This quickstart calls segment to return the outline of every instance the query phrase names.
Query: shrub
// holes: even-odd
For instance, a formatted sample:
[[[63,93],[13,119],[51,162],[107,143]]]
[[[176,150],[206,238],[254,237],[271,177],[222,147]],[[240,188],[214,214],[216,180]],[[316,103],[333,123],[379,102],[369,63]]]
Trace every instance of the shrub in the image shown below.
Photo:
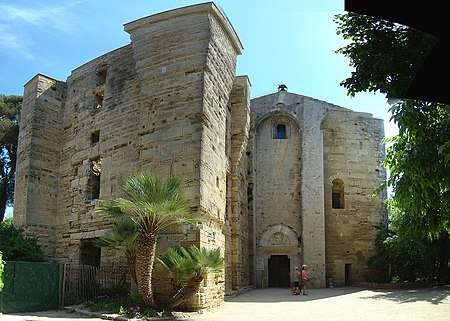
[[[23,235],[23,229],[14,227],[10,218],[0,223],[0,249],[3,253],[3,259],[6,261],[18,261],[41,262],[46,261],[44,254],[37,242],[37,238],[33,237],[27,237]]]
[[[2,280],[2,275],[4,267],[4,261],[2,259],[2,253],[0,250],[0,292],[4,286],[4,284]]]

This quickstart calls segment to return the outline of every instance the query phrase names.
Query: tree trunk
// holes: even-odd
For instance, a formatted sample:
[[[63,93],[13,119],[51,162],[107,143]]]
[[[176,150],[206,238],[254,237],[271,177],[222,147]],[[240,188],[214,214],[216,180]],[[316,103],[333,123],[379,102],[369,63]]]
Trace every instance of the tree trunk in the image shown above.
[[[0,221],[1,223],[4,219],[7,201],[7,184],[5,187],[4,180],[3,178],[0,187]]]
[[[197,277],[191,279],[187,282],[172,296],[171,300],[168,305],[169,308],[172,309],[176,307],[182,303],[183,302],[190,299],[197,293],[204,278],[202,277]]]
[[[134,255],[133,257],[127,256],[127,263],[129,271],[131,278],[132,285],[133,287],[137,287],[137,283],[136,268],[136,259]]]
[[[437,277],[438,284],[446,284],[449,280],[449,269],[448,265],[450,254],[449,240],[449,236],[447,232],[443,232],[440,237],[438,241],[439,246],[439,250],[438,252],[439,254],[438,263],[439,261]]]
[[[156,308],[152,290],[152,272],[155,258],[156,242],[156,235],[145,235],[141,233],[137,239],[136,250],[136,271],[137,285],[141,296],[145,303],[149,307]]]

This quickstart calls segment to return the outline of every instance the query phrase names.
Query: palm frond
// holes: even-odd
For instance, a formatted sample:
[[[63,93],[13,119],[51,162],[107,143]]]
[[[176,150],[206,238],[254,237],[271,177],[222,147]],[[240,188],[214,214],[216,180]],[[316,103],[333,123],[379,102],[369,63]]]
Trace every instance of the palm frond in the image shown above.
[[[171,274],[175,284],[179,285],[186,280],[192,275],[192,270],[195,269],[195,262],[181,252],[179,248],[173,248],[168,248],[162,257],[157,259]]]
[[[186,200],[180,193],[181,180],[177,177],[172,177],[164,181],[146,172],[132,175],[126,179],[123,190],[123,197],[105,202],[101,202],[97,208],[97,212],[104,213],[116,220],[125,219],[132,223],[136,229],[136,235],[141,242],[134,239],[137,257],[133,262],[136,268],[137,284],[140,292],[147,305],[152,307],[155,305],[151,288],[152,267],[154,255],[154,247],[144,246],[146,244],[156,245],[156,238],[159,231],[173,225],[185,222],[200,222],[192,217]],[[181,256],[171,264],[173,270],[178,270],[176,280],[181,280],[186,278],[185,270],[191,271],[197,269],[195,261],[186,256]],[[116,242],[114,232],[120,232],[116,230],[107,235],[100,241],[104,245],[109,244],[111,248],[125,249],[129,245],[124,241]],[[129,252],[125,252],[127,256],[135,254]],[[165,265],[169,267],[169,260]]]
[[[120,218],[124,216],[125,214],[122,210],[121,205],[120,207],[121,201],[120,197],[116,199],[114,199],[106,201],[100,201],[98,206],[95,209],[96,212],[104,214],[112,218]]]
[[[123,251],[126,255],[131,257],[135,255],[136,240],[138,235],[137,229],[135,223],[127,219],[123,219],[115,222],[113,226],[104,236],[100,237],[94,241],[94,244],[101,247],[107,247],[116,251]]]
[[[223,268],[224,260],[220,253],[220,248],[212,249],[211,250],[204,248],[200,249],[193,244],[191,247],[187,249],[183,247],[179,248],[171,248],[167,249],[163,256],[158,260],[171,274],[174,281],[178,284],[182,283],[194,278],[199,279],[203,279],[209,272],[218,272]]]

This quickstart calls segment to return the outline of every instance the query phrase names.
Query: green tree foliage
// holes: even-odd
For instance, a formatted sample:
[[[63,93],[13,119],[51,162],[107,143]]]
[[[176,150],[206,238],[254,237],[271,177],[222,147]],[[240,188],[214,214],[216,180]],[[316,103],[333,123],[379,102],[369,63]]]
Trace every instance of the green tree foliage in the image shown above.
[[[432,241],[409,229],[404,229],[402,226],[405,222],[401,213],[395,207],[391,209],[391,217],[389,227],[385,226],[381,227],[375,243],[377,254],[369,259],[368,266],[375,272],[371,281],[380,282],[403,281],[415,282],[419,282],[423,284],[433,284],[436,273],[436,257],[435,248]]]
[[[0,95],[0,177],[1,181],[0,188],[0,221],[2,221],[4,217],[6,206],[13,204],[14,180],[16,164],[17,149],[19,129],[20,114],[22,99],[22,97],[13,95],[11,96]]]
[[[392,197],[391,203],[396,210],[394,217],[398,236],[400,240],[407,238],[419,239],[423,242],[423,247],[415,246],[418,254],[420,249],[433,255],[435,264],[431,269],[440,283],[449,282],[450,232],[450,107],[442,104],[407,100],[391,107],[392,116],[399,126],[399,134],[391,139],[392,144],[387,150],[385,165],[390,168],[389,184],[395,193]],[[420,265],[416,265],[417,270],[424,267]]]
[[[414,228],[421,231],[422,236],[427,236],[431,239],[437,239],[450,230],[450,107],[441,104],[407,100],[391,107],[393,118],[399,126],[399,134],[391,139],[392,146],[388,148],[385,163],[391,169],[388,183],[395,190],[394,204],[405,212]]]
[[[357,92],[381,92],[392,98],[402,98],[425,58],[437,41],[435,37],[423,32],[409,27],[373,17],[352,13],[336,15],[334,20],[337,25],[337,34],[342,35],[344,39],[348,41],[348,45],[335,51],[350,59],[350,65],[354,70],[349,78],[341,82],[341,86],[347,89],[350,96],[354,96]]]
[[[3,254],[3,259],[6,261],[19,261],[42,262],[46,261],[44,254],[37,242],[37,239],[33,237],[24,237],[22,229],[14,227],[11,219],[7,219],[0,223],[0,250]]]
[[[154,263],[157,240],[159,232],[167,228],[186,222],[195,222],[198,220],[193,219],[188,208],[187,201],[182,195],[180,191],[181,181],[179,177],[172,177],[164,181],[147,172],[143,172],[132,175],[126,179],[123,190],[124,196],[100,203],[97,211],[105,214],[114,219],[131,220],[135,225],[137,230],[136,249],[135,248],[136,258],[135,262],[136,272],[137,286],[142,297],[148,307],[156,307],[154,299],[151,280]]]
[[[203,280],[209,273],[220,272],[224,266],[224,259],[221,255],[219,248],[209,250],[205,248],[200,249],[193,244],[190,248],[186,249],[182,247],[178,248],[169,248],[158,260],[170,273],[174,282],[175,287],[175,291],[168,304],[168,308],[172,309],[189,299],[197,293]]]
[[[1,291],[4,286],[4,284],[2,280],[2,276],[4,269],[4,262],[2,258],[2,253],[0,250],[0,293]]]
[[[390,219],[392,236],[386,234],[379,255],[385,255],[390,261],[391,276],[396,272],[398,277],[409,279],[414,275],[419,276],[425,265],[439,282],[448,282],[450,247],[449,241],[450,229],[450,107],[442,104],[405,99],[390,107],[391,119],[399,126],[399,134],[388,140],[391,144],[387,149],[384,165],[389,168],[389,178],[387,185],[392,187],[393,193],[390,203]],[[347,46],[336,51],[349,58],[355,70],[350,77],[341,83],[351,96],[360,91],[379,91],[389,97],[401,98],[427,54],[436,42],[435,38],[418,30],[370,17],[351,13],[334,17],[338,25],[338,33],[350,42]]]

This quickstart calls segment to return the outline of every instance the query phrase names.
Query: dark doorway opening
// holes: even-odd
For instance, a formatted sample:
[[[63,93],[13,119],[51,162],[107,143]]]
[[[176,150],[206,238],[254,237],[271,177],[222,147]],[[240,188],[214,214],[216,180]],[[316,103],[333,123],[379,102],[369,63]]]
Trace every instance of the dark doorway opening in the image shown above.
[[[351,284],[351,264],[345,264],[345,286],[350,286]]]
[[[290,287],[290,260],[287,255],[272,255],[269,259],[268,263],[269,269],[269,287]]]
[[[81,241],[80,256],[80,263],[84,265],[88,265],[98,267],[100,267],[101,255],[101,248],[95,245],[94,243],[94,239],[82,239]]]

